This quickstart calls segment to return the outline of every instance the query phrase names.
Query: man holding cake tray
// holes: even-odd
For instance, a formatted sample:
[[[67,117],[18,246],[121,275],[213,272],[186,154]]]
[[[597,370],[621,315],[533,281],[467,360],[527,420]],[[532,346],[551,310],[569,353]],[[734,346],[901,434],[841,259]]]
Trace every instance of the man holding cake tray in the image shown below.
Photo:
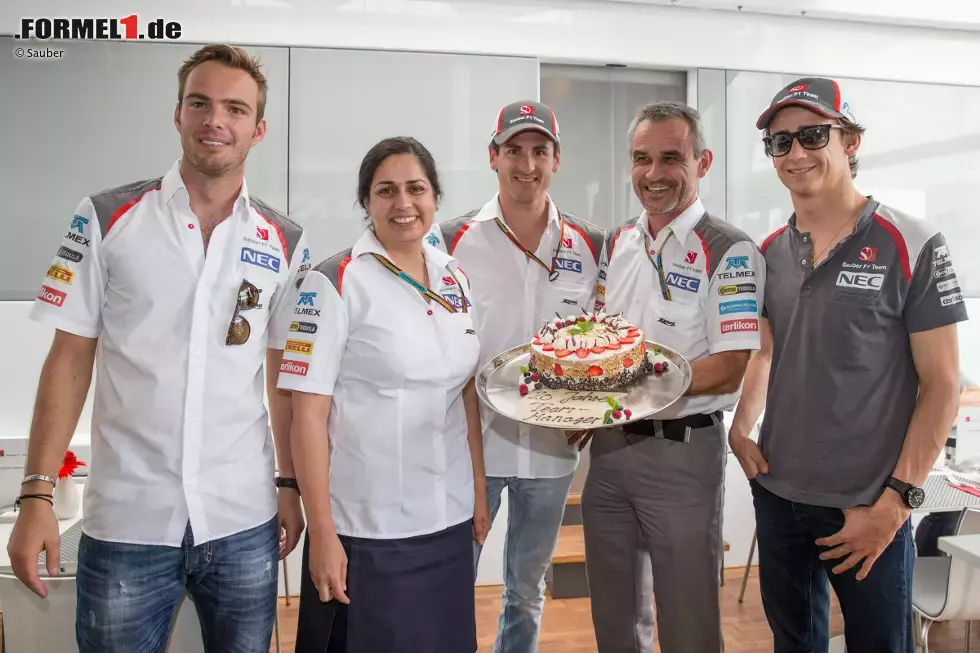
[[[654,613],[650,595],[655,593],[660,649],[665,653],[707,653],[723,651],[718,588],[722,553],[721,529],[726,443],[722,411],[734,407],[751,351],[759,349],[759,311],[764,293],[765,263],[757,247],[745,233],[707,214],[698,196],[698,180],[705,176],[712,162],[698,112],[680,102],[660,102],[640,108],[628,132],[633,188],[645,211],[610,233],[603,264],[606,316],[620,314],[648,340],[673,348],[691,363],[692,381],[684,397],[649,418],[595,431],[582,505],[593,621],[600,653],[653,651]]]
[[[558,209],[547,193],[552,176],[560,167],[560,141],[558,123],[552,108],[531,101],[509,104],[498,113],[489,145],[490,168],[498,175],[499,193],[480,209],[441,225],[430,241],[441,240],[471,280],[477,332],[481,345],[481,365],[507,349],[527,344],[546,322],[560,315],[572,321],[594,306],[605,231]],[[509,507],[505,555],[505,587],[494,652],[529,653],[536,651],[544,600],[545,576],[556,544],[566,499],[578,459],[578,445],[569,442],[563,430],[529,426],[485,410],[483,414],[487,491],[492,518],[496,516],[504,487],[508,487]],[[476,563],[482,546],[476,544]]]

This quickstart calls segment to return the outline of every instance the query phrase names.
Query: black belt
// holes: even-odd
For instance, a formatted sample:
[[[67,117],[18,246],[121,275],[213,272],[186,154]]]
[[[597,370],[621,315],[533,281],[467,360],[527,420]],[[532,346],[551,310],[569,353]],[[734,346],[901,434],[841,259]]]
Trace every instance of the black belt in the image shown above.
[[[709,414],[696,414],[672,420],[642,420],[625,424],[622,428],[625,433],[635,435],[658,437],[679,442],[687,441],[688,429],[706,428],[722,422],[722,414],[720,410]]]

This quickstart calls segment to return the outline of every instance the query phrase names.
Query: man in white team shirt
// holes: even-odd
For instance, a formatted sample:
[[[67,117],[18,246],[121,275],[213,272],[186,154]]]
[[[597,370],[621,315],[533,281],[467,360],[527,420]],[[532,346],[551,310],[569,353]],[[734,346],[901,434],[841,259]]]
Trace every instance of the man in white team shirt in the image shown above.
[[[186,589],[194,599],[208,652],[265,653],[269,650],[278,594],[278,560],[294,547],[304,527],[297,489],[283,489],[277,500],[273,448],[263,396],[263,362],[274,389],[299,277],[310,260],[302,229],[249,194],[243,177],[247,153],[265,134],[264,110],[267,82],[257,62],[239,48],[215,44],[200,49],[181,66],[174,122],[181,136],[182,157],[165,176],[93,194],[80,202],[30,315],[57,331],[41,375],[18,517],[8,547],[15,575],[43,598],[48,591],[38,574],[37,555],[44,549],[50,574],[59,567],[59,528],[50,501],[54,479],[76,425],[96,366],[90,471],[85,493],[83,531],[78,551],[76,636],[80,652],[163,653],[179,600]],[[288,403],[270,393],[281,475],[292,476],[288,431]],[[286,542],[280,548],[280,527],[285,528]]]
[[[490,167],[498,174],[499,193],[480,209],[443,224],[429,242],[440,238],[470,279],[481,348],[481,365],[504,350],[527,343],[556,312],[565,315],[593,311],[605,232],[593,225],[559,210],[547,192],[553,174],[559,170],[560,140],[557,120],[551,108],[533,101],[509,104],[500,111],[490,143]],[[500,505],[502,489],[507,488],[509,499],[503,601],[494,652],[529,653],[536,651],[545,589],[544,577],[553,554],[572,477],[578,462],[578,445],[568,440],[563,430],[530,427],[483,410],[487,492],[493,519]]]

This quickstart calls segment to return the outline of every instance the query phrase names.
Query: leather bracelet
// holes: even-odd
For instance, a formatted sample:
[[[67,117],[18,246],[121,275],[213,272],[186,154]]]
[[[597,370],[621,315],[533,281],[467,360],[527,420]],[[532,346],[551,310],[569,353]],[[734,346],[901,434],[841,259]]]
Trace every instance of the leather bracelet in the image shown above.
[[[295,478],[285,477],[276,477],[275,483],[277,488],[290,488],[296,490],[297,494],[301,494],[298,482]]]
[[[43,474],[31,474],[23,478],[21,485],[27,484],[27,483],[35,481],[42,481],[50,483],[53,487],[57,485],[57,479],[51,476]]]
[[[19,509],[21,502],[25,499],[40,499],[46,501],[53,506],[53,495],[39,494],[25,494],[18,497],[15,502],[15,509]]]

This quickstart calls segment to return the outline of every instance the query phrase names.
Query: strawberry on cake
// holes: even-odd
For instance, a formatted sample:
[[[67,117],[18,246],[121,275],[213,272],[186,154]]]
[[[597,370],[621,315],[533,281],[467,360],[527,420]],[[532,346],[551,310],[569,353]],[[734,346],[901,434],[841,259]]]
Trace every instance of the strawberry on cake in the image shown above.
[[[620,388],[649,373],[645,342],[642,331],[620,315],[609,315],[601,313],[576,316],[559,317],[545,325],[532,341],[529,365],[529,372],[538,376],[540,385],[551,388],[587,391],[602,391]]]

